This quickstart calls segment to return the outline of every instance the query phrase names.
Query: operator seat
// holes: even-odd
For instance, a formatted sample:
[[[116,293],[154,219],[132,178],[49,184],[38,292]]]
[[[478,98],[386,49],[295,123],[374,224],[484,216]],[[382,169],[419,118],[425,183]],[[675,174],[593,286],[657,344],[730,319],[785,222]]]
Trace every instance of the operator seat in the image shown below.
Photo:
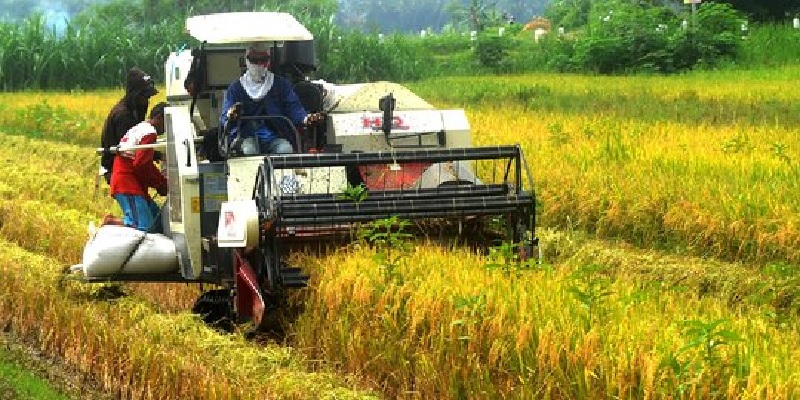
[[[322,89],[319,85],[306,81],[299,81],[294,84],[293,88],[304,108],[310,113],[315,113],[322,112],[323,104],[323,96]]]

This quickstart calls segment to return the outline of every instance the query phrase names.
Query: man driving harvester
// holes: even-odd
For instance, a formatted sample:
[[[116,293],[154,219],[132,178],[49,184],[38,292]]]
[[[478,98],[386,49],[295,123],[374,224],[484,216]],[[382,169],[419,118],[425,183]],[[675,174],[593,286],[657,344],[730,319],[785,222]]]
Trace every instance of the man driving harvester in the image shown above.
[[[281,119],[250,119],[237,121],[240,116],[285,116],[295,125],[309,125],[321,120],[323,116],[318,113],[310,114],[304,109],[289,80],[270,72],[271,53],[268,47],[260,42],[247,47],[245,58],[246,70],[240,78],[230,84],[227,89],[220,119],[220,126],[225,127],[227,123],[241,123],[228,129],[232,140],[237,135],[243,139],[241,143],[241,152],[245,155],[293,153],[294,149],[290,141],[280,136],[281,131],[293,131],[286,121]]]

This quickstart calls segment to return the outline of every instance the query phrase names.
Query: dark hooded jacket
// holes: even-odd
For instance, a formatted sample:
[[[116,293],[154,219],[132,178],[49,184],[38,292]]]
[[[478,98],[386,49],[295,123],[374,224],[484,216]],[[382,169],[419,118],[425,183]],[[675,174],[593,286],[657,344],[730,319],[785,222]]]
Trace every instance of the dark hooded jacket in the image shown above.
[[[121,139],[128,130],[145,119],[148,106],[147,101],[143,104],[137,104],[137,99],[142,93],[148,98],[157,93],[153,81],[149,75],[137,68],[132,68],[128,73],[126,83],[126,91],[124,96],[111,110],[104,124],[101,139],[101,147],[106,148],[118,145]],[[115,154],[106,151],[101,158],[101,166],[107,170],[106,179],[108,183],[111,175]]]

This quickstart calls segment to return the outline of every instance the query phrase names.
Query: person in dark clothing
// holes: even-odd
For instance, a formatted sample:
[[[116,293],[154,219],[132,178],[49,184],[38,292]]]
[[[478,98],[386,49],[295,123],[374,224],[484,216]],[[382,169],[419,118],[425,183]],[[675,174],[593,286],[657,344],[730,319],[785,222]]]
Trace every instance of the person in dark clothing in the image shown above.
[[[271,57],[270,49],[262,43],[254,43],[246,50],[245,57],[246,70],[241,77],[230,84],[225,94],[219,127],[225,127],[229,120],[237,120],[240,115],[247,116],[285,116],[296,126],[318,123],[323,117],[318,113],[309,114],[301,104],[288,79],[274,74],[270,71]],[[230,133],[232,140],[238,133],[243,139],[241,148],[243,155],[272,154],[282,154],[291,153],[295,150],[289,140],[279,136],[279,132],[265,120],[249,120],[239,126],[231,128]],[[237,132],[240,128],[243,132]]]
[[[106,148],[117,146],[125,133],[130,129],[145,119],[150,97],[158,93],[151,77],[143,71],[134,67],[127,73],[126,90],[124,97],[113,107],[108,115],[103,128],[101,139],[101,147]],[[112,152],[104,152],[101,158],[101,171],[109,185],[115,156]]]

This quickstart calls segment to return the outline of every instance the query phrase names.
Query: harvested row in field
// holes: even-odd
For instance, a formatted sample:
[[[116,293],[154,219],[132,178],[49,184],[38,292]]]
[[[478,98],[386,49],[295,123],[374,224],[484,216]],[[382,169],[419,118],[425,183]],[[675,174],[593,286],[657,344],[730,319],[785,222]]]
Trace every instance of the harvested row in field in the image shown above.
[[[105,181],[100,176],[100,182],[96,180],[99,164],[99,157],[89,148],[45,140],[38,140],[19,136],[3,135],[4,146],[0,150],[0,160],[5,170],[14,172],[0,176],[0,197],[21,200],[35,200],[49,203],[67,205],[71,209],[100,216],[107,212],[118,212],[118,207],[109,195]],[[96,182],[100,185],[95,189]]]
[[[168,316],[159,314],[133,296],[112,301],[102,300],[102,289],[60,280],[60,260],[31,253],[3,240],[0,244],[0,303],[4,312],[0,317],[0,325],[35,344],[48,355],[59,359],[98,381],[102,388],[114,394],[118,398],[145,399],[199,399],[332,398],[375,398],[365,392],[352,389],[353,383],[331,374],[306,372],[302,358],[290,348],[272,345],[257,347],[238,336],[219,335],[188,314]]]
[[[0,197],[0,235],[29,251],[45,254],[60,261],[62,266],[80,263],[84,246],[88,238],[87,225],[89,221],[99,221],[96,213],[79,212],[64,205],[33,200],[23,200]],[[134,284],[135,291],[150,300],[151,307],[163,312],[182,311],[188,310],[199,294],[196,285],[142,285]]]
[[[88,238],[87,227],[89,221],[99,222],[99,217],[103,211],[92,213],[82,212],[65,207],[61,204],[49,203],[33,200],[15,199],[5,194],[16,193],[21,189],[0,185],[0,236],[31,252],[42,253],[59,260],[63,266],[80,263],[84,246]],[[201,293],[196,285],[141,284],[133,283],[126,286],[133,292],[149,301],[149,306],[159,312],[178,313],[191,309],[193,303]]]

